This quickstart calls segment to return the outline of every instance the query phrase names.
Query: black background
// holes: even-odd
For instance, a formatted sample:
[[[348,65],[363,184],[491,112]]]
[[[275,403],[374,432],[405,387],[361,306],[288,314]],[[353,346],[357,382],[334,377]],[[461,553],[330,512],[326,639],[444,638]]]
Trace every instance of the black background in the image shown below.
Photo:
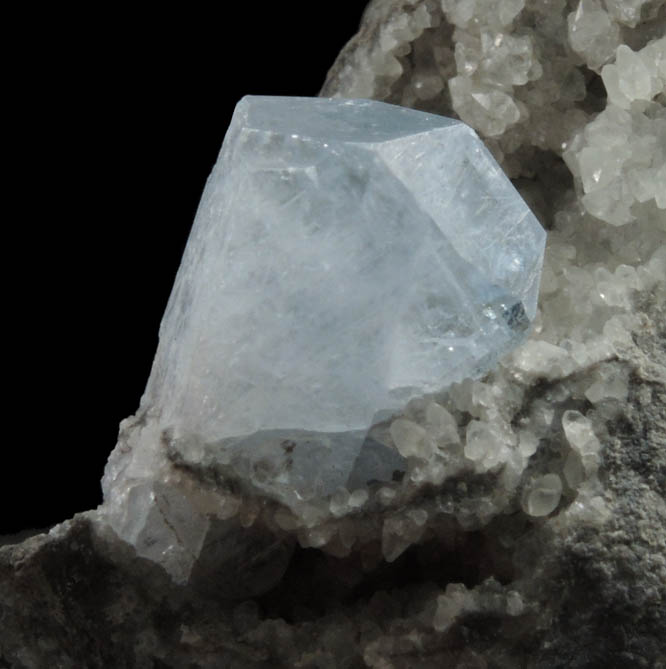
[[[10,175],[6,182],[3,257],[5,289],[5,388],[3,444],[0,451],[0,534],[46,527],[101,502],[100,480],[107,456],[115,444],[119,421],[137,410],[157,342],[157,330],[207,175],[213,166],[236,101],[245,94],[316,95],[339,50],[356,31],[365,4],[362,0],[311,2],[256,2],[208,12],[181,9],[140,15],[135,11],[38,13],[4,21],[11,40],[7,107],[13,120],[5,125],[9,150],[3,153]]]

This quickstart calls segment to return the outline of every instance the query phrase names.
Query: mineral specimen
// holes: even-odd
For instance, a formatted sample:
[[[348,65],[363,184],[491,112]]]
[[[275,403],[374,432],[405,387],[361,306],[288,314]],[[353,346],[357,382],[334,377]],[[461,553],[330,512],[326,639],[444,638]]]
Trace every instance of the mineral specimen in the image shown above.
[[[454,382],[479,375],[525,338],[535,313],[545,232],[473,131],[458,121],[371,101],[247,96],[237,106],[215,169],[207,184],[160,331],[160,342],[141,407],[152,423],[130,458],[111,459],[105,480],[106,496],[116,508],[113,526],[144,555],[163,563],[177,579],[186,578],[208,531],[208,519],[193,506],[192,496],[154,481],[160,443],[167,438],[169,458],[184,468],[209,471],[280,503],[297,513],[303,499],[317,504],[341,488],[367,498],[364,488],[370,481],[389,481],[405,468],[405,458],[435,447],[432,440],[397,436],[398,422],[391,427],[392,440],[367,431],[413,398],[442,390]],[[444,408],[431,409],[435,422],[455,424]]]
[[[158,413],[143,410],[125,423],[106,472],[106,505],[15,546],[0,547],[0,665],[85,667],[371,667],[375,669],[430,669],[442,666],[571,669],[666,666],[666,240],[665,179],[666,4],[661,0],[547,0],[376,0],[370,3],[361,29],[334,64],[322,93],[327,96],[375,98],[463,119],[477,130],[504,170],[549,228],[537,313],[530,338],[482,378],[457,383],[443,393],[416,399],[374,428],[345,486],[326,496],[319,482],[290,476],[290,454],[305,444],[286,442],[283,461],[273,470],[263,458],[221,462],[214,444],[161,431]],[[181,559],[182,588],[159,566],[179,545],[160,517],[167,506],[199,558]],[[121,533],[125,522],[153,558],[145,561],[107,525],[108,518]],[[295,494],[281,500],[275,488],[290,479]],[[366,482],[367,468],[379,473],[379,481]]]

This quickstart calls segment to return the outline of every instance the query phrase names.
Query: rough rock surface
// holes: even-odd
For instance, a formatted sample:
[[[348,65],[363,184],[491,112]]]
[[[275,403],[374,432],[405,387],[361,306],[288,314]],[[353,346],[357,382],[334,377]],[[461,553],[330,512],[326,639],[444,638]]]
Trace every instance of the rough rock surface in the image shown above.
[[[329,96],[372,97],[462,118],[477,130],[549,231],[536,327],[529,341],[480,381],[460,383],[442,394],[413,402],[376,437],[395,449],[396,481],[336,492],[324,505],[288,506],[261,492],[268,472],[240,478],[235,470],[210,466],[200,444],[182,443],[164,434],[165,474],[157,505],[214,505],[219,520],[203,536],[201,553],[187,585],[175,585],[165,572],[119,540],[104,522],[104,509],[75,517],[47,533],[0,549],[0,667],[250,667],[501,668],[666,667],[666,223],[665,4],[659,1],[565,0],[525,3],[521,0],[384,0],[370,4],[360,31],[333,66],[322,93]],[[124,424],[119,447],[131,450],[150,417],[138,416]]]

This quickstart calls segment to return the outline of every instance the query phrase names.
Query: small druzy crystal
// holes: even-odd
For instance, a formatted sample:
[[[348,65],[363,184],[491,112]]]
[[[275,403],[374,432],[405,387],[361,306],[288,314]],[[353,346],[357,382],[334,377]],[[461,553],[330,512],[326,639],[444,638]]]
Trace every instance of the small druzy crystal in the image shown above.
[[[458,121],[373,101],[250,96],[239,101],[216,166],[207,184],[160,331],[160,343],[143,403],[159,408],[161,425],[210,441],[250,435],[262,430],[303,430],[332,433],[368,430],[377,411],[397,409],[413,396],[440,390],[454,381],[483,373],[503,354],[523,340],[534,313],[546,233],[471,128]]]

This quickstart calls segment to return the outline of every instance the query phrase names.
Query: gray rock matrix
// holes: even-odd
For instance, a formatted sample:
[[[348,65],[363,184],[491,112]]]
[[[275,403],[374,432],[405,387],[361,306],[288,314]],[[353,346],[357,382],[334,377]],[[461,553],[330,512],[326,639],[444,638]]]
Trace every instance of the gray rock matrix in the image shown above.
[[[208,456],[207,445],[153,433],[150,414],[124,420],[110,476],[122,453],[139,452],[140,437],[160,439],[165,453],[149,492],[126,499],[143,513],[142,528],[158,526],[160,518],[146,518],[147,498],[159,512],[168,507],[189,531],[190,507],[217,509],[182,583],[119,537],[107,520],[122,498],[110,496],[100,509],[81,514],[45,533],[0,548],[0,667],[302,668],[501,668],[666,667],[666,6],[663,1],[385,0],[369,4],[360,29],[332,67],[321,94],[330,97],[372,98],[459,118],[474,128],[549,232],[535,324],[529,339],[482,379],[458,383],[441,393],[414,400],[376,430],[377,449],[363,456],[393,463],[395,481],[360,481],[312,504],[297,504],[262,471],[248,476],[244,463],[221,463]]]

